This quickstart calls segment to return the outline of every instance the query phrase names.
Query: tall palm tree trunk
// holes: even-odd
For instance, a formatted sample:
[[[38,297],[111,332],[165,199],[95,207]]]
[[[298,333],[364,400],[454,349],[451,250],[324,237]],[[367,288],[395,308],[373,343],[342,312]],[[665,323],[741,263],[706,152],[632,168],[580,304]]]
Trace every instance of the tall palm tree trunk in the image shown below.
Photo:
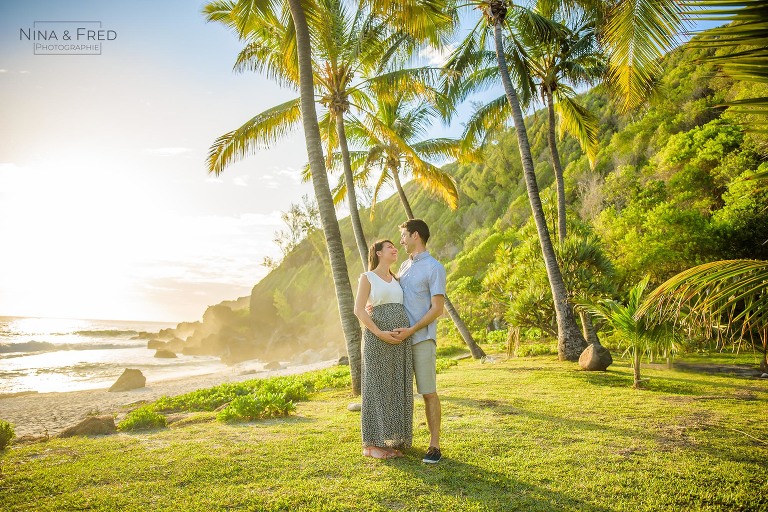
[[[573,311],[567,299],[567,292],[550,237],[540,198],[528,139],[522,111],[515,91],[511,81],[503,49],[502,30],[503,17],[494,21],[494,35],[495,47],[499,69],[506,96],[511,108],[519,146],[529,200],[537,229],[554,303],[558,330],[558,355],[560,360],[578,361],[580,354],[586,347],[586,343],[577,325]]]
[[[414,219],[415,217],[412,210],[399,178],[399,174],[397,169],[392,168],[391,171],[401,202],[405,210],[408,219]]]
[[[445,304],[445,308],[465,343],[469,349],[471,354],[474,359],[481,359],[487,355],[480,346],[474,340],[468,328],[449,298],[447,294],[444,296]],[[409,220],[415,218],[411,209],[410,205],[399,180],[397,170],[392,171],[400,197],[402,203],[408,215]]]
[[[326,240],[344,336],[346,340],[351,372],[353,394],[359,395],[361,387],[361,341],[362,333],[359,322],[354,313],[354,301],[339,228],[326,171],[314,99],[314,91],[311,60],[311,50],[308,26],[300,0],[289,0],[290,11],[295,24],[300,82],[301,113],[309,162],[312,173],[312,181]]]
[[[363,272],[367,269],[368,249],[359,213],[355,189],[353,172],[351,166],[350,156],[342,112],[338,111],[334,113],[336,128],[342,157],[345,181],[347,192],[347,199],[350,212],[350,217],[356,242],[362,261]]]
[[[556,123],[552,92],[547,85],[545,91],[548,113],[548,142],[553,162],[553,166],[556,179],[557,197],[558,225],[558,238],[560,243],[563,243],[566,237],[566,206],[563,171],[556,142],[555,127]]]

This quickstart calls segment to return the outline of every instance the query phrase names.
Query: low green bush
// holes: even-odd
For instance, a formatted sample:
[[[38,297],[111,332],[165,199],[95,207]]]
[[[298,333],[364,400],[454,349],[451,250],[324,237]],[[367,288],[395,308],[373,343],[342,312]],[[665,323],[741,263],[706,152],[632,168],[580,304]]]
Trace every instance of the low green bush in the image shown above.
[[[167,427],[167,421],[165,417],[151,409],[148,405],[130,412],[123,421],[118,424],[118,430],[124,431],[145,430],[159,428]]]
[[[495,330],[488,333],[486,337],[486,342],[490,344],[505,344],[507,340],[508,335],[508,331],[505,329],[501,330]]]
[[[449,368],[458,364],[457,360],[442,358],[436,359],[436,373],[440,373],[448,368]]]
[[[543,343],[536,343],[532,344],[522,344],[517,348],[516,355],[518,357],[536,356],[557,354],[557,346],[555,345]]]
[[[310,392],[330,388],[342,388],[351,386],[351,379],[348,367],[343,367],[307,373],[302,375],[273,377],[266,379],[257,379],[236,383],[226,383],[211,388],[203,389],[173,397],[163,396],[149,407],[154,411],[177,411],[198,412],[213,411],[222,406],[233,402],[236,398],[255,394],[272,393],[285,395],[287,400],[296,402],[307,400]]]
[[[285,394],[273,393],[261,393],[263,394],[240,396],[236,397],[229,405],[218,414],[217,418],[222,421],[230,422],[237,421],[251,421],[264,418],[279,416],[286,416],[295,410],[295,403],[287,399]]]
[[[0,450],[2,450],[9,446],[11,442],[16,436],[14,426],[10,423],[4,420],[0,420]]]

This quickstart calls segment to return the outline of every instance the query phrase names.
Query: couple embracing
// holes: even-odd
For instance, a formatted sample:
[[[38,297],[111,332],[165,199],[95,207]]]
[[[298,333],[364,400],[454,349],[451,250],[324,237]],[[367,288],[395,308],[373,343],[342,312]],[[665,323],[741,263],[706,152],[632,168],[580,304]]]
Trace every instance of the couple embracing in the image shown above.
[[[441,406],[436,390],[436,321],[443,311],[446,283],[445,268],[428,253],[426,245],[430,235],[428,226],[422,219],[411,219],[400,226],[400,243],[410,256],[402,264],[397,276],[391,272],[391,265],[397,261],[398,250],[390,240],[381,240],[372,245],[369,252],[369,271],[361,274],[354,312],[365,326],[363,352],[361,425],[364,456],[385,459],[404,456],[401,450],[411,447],[413,426],[413,379],[415,375],[417,390],[424,399],[427,423],[430,433],[430,446],[422,461],[426,463],[437,463],[441,457],[439,440],[441,416]]]

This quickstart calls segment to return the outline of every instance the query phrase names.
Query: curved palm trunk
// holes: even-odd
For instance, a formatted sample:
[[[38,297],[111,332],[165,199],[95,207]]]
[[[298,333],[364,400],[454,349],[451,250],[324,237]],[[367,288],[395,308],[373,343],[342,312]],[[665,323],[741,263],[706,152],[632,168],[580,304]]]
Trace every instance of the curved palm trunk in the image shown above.
[[[461,335],[471,354],[474,359],[480,359],[486,356],[486,354],[483,350],[474,340],[464,321],[463,321],[447,295],[444,296],[445,304],[445,308],[455,325]]]
[[[586,343],[577,325],[573,311],[567,299],[567,292],[550,237],[540,198],[528,139],[522,111],[515,91],[512,84],[503,50],[502,31],[501,20],[494,22],[494,33],[495,47],[499,69],[506,96],[511,108],[517,136],[529,199],[539,238],[553,298],[558,330],[558,355],[561,360],[577,361],[581,353],[586,347]]]
[[[555,128],[555,115],[552,92],[548,86],[545,89],[548,113],[548,142],[550,149],[553,162],[553,166],[556,179],[557,197],[558,225],[558,238],[560,243],[563,243],[566,237],[566,206],[563,171],[556,143]]]
[[[415,218],[409,202],[403,188],[399,178],[399,174],[397,169],[390,169],[402,204],[406,212],[407,217],[409,220]]]
[[[474,359],[480,359],[486,356],[486,353],[477,345],[465,323],[446,294],[444,297],[445,301],[445,308],[465,343],[469,349],[471,354]],[[399,180],[397,171],[393,169],[393,174],[401,201],[407,213],[409,220],[415,218],[406,195]]]
[[[295,25],[300,79],[301,111],[310,168],[312,172],[312,181],[325,236],[341,319],[342,326],[346,341],[351,373],[353,394],[359,395],[361,386],[361,339],[362,333],[359,322],[354,313],[354,301],[339,228],[326,171],[314,99],[309,32],[301,0],[289,0],[290,9]]]
[[[364,271],[367,269],[368,249],[359,213],[355,189],[353,172],[351,168],[351,164],[343,117],[341,111],[334,114],[336,125],[336,129],[339,140],[339,144],[342,155],[343,166],[346,186],[347,190],[347,197],[350,213],[350,217],[356,242],[362,261],[362,267]]]

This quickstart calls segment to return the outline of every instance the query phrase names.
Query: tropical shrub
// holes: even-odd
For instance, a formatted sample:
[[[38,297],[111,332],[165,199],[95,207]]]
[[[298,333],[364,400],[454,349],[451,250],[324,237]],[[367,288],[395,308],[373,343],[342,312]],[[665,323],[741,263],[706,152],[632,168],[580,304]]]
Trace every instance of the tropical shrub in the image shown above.
[[[217,418],[222,421],[230,422],[237,421],[252,421],[258,419],[279,416],[286,416],[295,410],[295,403],[286,398],[285,394],[274,393],[267,392],[264,393],[241,396],[236,397],[229,405],[218,414]]]
[[[144,430],[167,427],[167,422],[166,417],[145,406],[130,412],[123,421],[118,424],[118,430],[126,431]]]
[[[0,450],[2,450],[9,446],[12,441],[16,436],[14,426],[10,423],[4,420],[0,420]]]

